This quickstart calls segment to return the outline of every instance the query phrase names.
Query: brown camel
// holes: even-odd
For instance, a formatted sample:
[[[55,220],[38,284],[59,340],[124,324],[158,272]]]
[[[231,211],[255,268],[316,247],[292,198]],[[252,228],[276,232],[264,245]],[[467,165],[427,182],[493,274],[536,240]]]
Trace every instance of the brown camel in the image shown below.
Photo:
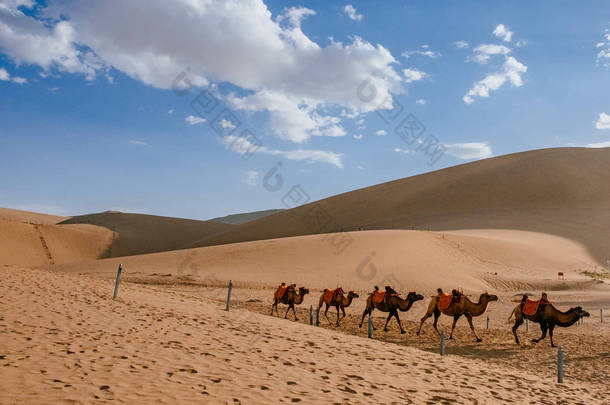
[[[324,297],[328,289],[325,289],[321,296],[320,296],[318,308],[321,308],[323,304],[326,304],[324,315],[329,322],[330,326],[333,323],[328,319],[327,313],[330,307],[334,306],[337,311],[337,317],[336,326],[339,327],[340,326],[340,322],[346,315],[345,308],[350,306],[354,298],[358,298],[360,296],[353,291],[349,291],[347,297],[343,294],[343,290],[340,290],[340,292],[333,296],[330,303],[325,303]],[[339,310],[341,310],[343,315],[340,318]]]
[[[384,328],[385,333],[388,331],[387,326],[392,317],[396,318],[402,334],[406,333],[402,327],[401,322],[399,318],[398,311],[405,312],[410,309],[414,302],[425,299],[423,296],[414,292],[409,292],[405,300],[394,293],[386,299],[380,302],[374,302],[372,293],[368,295],[366,307],[363,313],[359,327],[361,328],[366,315],[371,314],[374,309],[377,309],[383,312],[389,312]],[[376,330],[376,329],[373,324],[373,329]]]
[[[555,326],[568,327],[572,325],[583,317],[588,317],[591,315],[579,306],[572,308],[565,312],[560,311],[548,302],[533,315],[527,315],[523,313],[521,305],[517,305],[514,309],[510,316],[515,315],[515,323],[512,330],[516,343],[520,343],[516,332],[520,325],[523,324],[525,318],[540,325],[542,333],[541,337],[537,339],[532,339],[533,344],[545,339],[548,330],[552,347],[556,347],[553,341],[553,333]]]
[[[484,293],[480,297],[478,302],[474,303],[468,299],[465,295],[460,294],[459,301],[453,302],[446,308],[442,310],[439,307],[440,294],[432,297],[426,313],[422,318],[417,335],[419,336],[423,324],[427,318],[434,315],[434,321],[433,326],[436,331],[440,334],[437,327],[437,322],[441,313],[454,318],[449,339],[453,339],[452,336],[458,319],[463,315],[465,316],[475,337],[477,342],[483,341],[477,336],[472,322],[472,318],[482,315],[485,311],[489,302],[498,300],[497,296]]]
[[[280,302],[288,306],[284,319],[285,318],[286,320],[288,312],[292,308],[295,319],[295,321],[298,320],[295,310],[294,306],[302,304],[305,295],[309,294],[309,290],[304,287],[300,287],[298,293],[296,292],[295,285],[289,285],[281,298],[277,298],[277,291],[274,295],[274,302],[271,311],[272,316],[274,308],[278,316],[277,306]]]

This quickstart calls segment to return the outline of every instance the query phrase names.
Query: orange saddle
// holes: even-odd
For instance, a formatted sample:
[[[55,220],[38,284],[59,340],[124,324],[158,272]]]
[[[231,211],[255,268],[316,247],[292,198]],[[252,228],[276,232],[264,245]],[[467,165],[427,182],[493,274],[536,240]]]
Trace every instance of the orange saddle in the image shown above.
[[[331,290],[325,290],[324,295],[324,301],[325,303],[330,305],[333,300],[340,294],[341,294],[345,293],[344,292],[339,286],[339,288]]]
[[[281,300],[285,293],[288,288],[288,286],[279,286],[275,293],[275,297],[277,300]]]
[[[523,314],[530,316],[531,316],[535,315],[538,309],[540,301],[538,300],[533,300],[527,299],[524,305],[522,310]]]
[[[373,303],[378,304],[379,304],[384,301],[385,293],[386,295],[385,291],[382,291],[378,290],[380,291],[375,291],[373,295]]]
[[[444,310],[448,308],[451,304],[452,303],[453,295],[444,293],[440,296],[439,301],[439,308],[440,310]]]

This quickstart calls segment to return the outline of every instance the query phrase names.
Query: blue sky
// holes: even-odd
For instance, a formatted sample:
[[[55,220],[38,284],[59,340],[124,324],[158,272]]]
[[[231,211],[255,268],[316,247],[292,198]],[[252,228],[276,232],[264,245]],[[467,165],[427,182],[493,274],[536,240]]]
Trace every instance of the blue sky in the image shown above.
[[[532,149],[563,146],[610,146],[610,8],[606,2],[471,2],[385,1],[382,6],[375,2],[185,1],[65,1],[0,0],[0,206],[68,215],[113,210],[203,219],[238,212],[284,207],[387,181],[491,156]],[[411,113],[426,131],[410,138],[395,128]],[[194,110],[191,103],[203,94],[213,96],[219,106],[209,113]],[[297,200],[284,198],[296,185],[306,197]],[[226,108],[240,123],[216,117]],[[373,86],[377,94],[372,101],[362,95]],[[246,128],[255,138],[241,136]],[[380,117],[397,116],[388,123]]]

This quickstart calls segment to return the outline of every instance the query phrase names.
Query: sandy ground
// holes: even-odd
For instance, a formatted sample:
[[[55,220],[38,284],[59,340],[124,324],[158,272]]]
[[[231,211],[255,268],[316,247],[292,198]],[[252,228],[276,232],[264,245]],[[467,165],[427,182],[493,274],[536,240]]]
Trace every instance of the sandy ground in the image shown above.
[[[448,348],[449,356],[442,357],[435,353],[435,339],[429,324],[420,340],[413,335],[414,325],[407,322],[407,336],[399,336],[394,325],[391,333],[374,332],[387,341],[369,340],[355,326],[355,316],[360,310],[357,300],[348,310],[350,317],[339,331],[329,328],[318,328],[265,315],[268,302],[246,302],[257,298],[269,300],[271,290],[251,287],[234,289],[234,309],[225,313],[223,300],[227,290],[185,284],[147,285],[126,282],[121,285],[119,300],[112,300],[113,281],[90,276],[5,266],[0,269],[3,282],[0,286],[0,402],[4,404],[39,403],[88,403],[113,401],[131,403],[540,403],[607,403],[610,393],[608,386],[608,324],[598,324],[593,317],[584,324],[557,332],[557,339],[566,351],[566,383],[556,384],[553,376],[556,352],[545,343],[520,347],[512,344],[503,321],[511,304],[507,296],[491,309],[492,329],[480,331],[485,341],[477,346],[462,325]],[[580,300],[579,292],[569,291],[556,300]],[[416,317],[422,313],[423,304],[419,303],[409,314]],[[303,306],[318,298],[313,292]],[[607,303],[607,295],[599,294],[599,302]],[[299,316],[305,318],[306,309],[300,308]],[[449,320],[445,319],[441,322],[446,329]]]

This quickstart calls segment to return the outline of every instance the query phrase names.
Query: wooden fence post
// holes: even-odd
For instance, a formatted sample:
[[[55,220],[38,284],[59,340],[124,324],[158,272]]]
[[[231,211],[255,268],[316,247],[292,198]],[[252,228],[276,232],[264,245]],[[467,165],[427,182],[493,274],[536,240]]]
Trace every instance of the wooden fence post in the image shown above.
[[[230,303],[232,287],[232,281],[230,280],[228,287],[228,293],[226,307],[226,311],[229,311],[230,307]]]
[[[369,313],[368,320],[368,338],[372,338],[372,318],[371,313]]]
[[[443,356],[446,354],[445,343],[445,335],[444,331],[441,331],[440,340],[440,355]]]
[[[526,319],[526,332],[530,331],[529,330],[529,322],[527,318]]]
[[[309,324],[312,325],[313,325],[313,307],[314,306],[310,305],[310,313]]]
[[[316,310],[316,326],[319,326],[319,318],[320,308],[319,306]]]
[[[562,347],[560,346],[557,353],[557,382],[559,383],[563,383],[563,363],[564,353]]]
[[[114,299],[116,299],[118,295],[119,286],[120,282],[120,279],[122,271],[122,264],[119,264],[119,265],[116,278],[114,291],[113,298]]]
[[[604,309],[600,308],[600,323],[603,323],[603,310]]]
[[[490,320],[489,316],[487,316],[486,321],[486,329],[489,329],[489,324]]]

